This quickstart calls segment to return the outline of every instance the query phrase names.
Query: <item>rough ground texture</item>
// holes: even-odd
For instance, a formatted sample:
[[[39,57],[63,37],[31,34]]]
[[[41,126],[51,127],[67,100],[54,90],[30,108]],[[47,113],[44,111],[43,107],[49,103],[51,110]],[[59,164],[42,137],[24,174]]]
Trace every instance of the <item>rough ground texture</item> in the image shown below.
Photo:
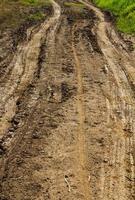
[[[0,200],[116,200],[135,200],[135,112],[134,108],[135,104],[135,83],[134,52],[129,47],[115,31],[111,23],[103,13],[91,4],[85,1],[78,0],[72,4],[65,5],[62,1],[52,1],[53,10],[53,14],[36,29],[29,29],[27,37],[22,43],[18,44],[14,57],[8,67],[10,72],[1,77],[0,94],[1,98],[0,105],[0,175],[1,179],[0,196]]]
[[[47,0],[44,0],[44,4],[38,3],[35,7],[32,3],[26,4],[20,3],[23,2],[28,2],[28,0],[1,0],[0,3],[0,77],[3,77],[2,78],[9,73],[10,73],[11,68],[9,68],[9,65],[11,61],[16,53],[17,47],[19,43],[26,40],[27,36],[30,32],[29,28],[33,29],[34,28],[43,22],[47,17],[47,16],[51,14],[52,8],[51,4],[47,3]],[[41,0],[38,0],[38,2],[41,2]],[[1,83],[2,79],[0,79]]]

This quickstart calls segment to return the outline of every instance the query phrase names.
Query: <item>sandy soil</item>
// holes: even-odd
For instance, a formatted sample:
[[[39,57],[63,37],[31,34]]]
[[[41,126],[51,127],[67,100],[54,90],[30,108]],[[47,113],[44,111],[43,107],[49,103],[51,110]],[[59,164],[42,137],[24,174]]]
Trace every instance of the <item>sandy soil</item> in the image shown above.
[[[115,30],[110,21],[101,11],[88,2],[80,0],[75,2],[81,2],[85,7],[82,12],[76,12],[71,8],[65,7],[62,1],[52,1],[54,13],[49,18],[36,29],[29,29],[27,37],[25,41],[19,44],[14,57],[9,66],[12,70],[7,75],[3,77],[0,87],[0,175],[1,179],[0,200],[115,200],[134,200],[135,196],[135,112],[134,107],[135,103],[134,99],[135,85],[134,51],[132,51]]]

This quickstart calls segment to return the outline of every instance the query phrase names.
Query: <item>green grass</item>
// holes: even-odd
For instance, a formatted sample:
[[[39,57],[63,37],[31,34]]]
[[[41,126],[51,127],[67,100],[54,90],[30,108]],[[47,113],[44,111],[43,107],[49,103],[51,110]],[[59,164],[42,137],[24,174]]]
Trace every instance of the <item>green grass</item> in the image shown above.
[[[98,6],[104,9],[110,10],[116,17],[116,24],[118,29],[123,32],[128,33],[135,33],[135,0],[93,0]]]

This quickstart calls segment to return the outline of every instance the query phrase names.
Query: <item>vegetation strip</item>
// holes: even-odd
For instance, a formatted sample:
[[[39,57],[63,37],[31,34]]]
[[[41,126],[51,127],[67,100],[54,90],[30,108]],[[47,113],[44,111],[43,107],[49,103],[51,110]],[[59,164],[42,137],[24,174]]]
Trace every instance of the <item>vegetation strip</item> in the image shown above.
[[[135,0],[106,0],[93,0],[98,6],[106,10],[110,10],[114,15],[116,18],[116,23],[118,30],[119,30],[126,33],[135,33]]]

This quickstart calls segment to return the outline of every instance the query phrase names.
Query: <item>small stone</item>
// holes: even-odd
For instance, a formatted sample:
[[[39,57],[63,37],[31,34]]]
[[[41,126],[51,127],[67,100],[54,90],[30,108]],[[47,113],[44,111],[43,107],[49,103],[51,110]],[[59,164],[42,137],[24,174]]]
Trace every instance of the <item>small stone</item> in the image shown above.
[[[9,127],[9,132],[14,132],[15,131],[13,127],[11,127],[10,129]]]
[[[36,132],[35,131],[32,135],[32,138],[35,139],[39,139],[39,134]]]
[[[43,150],[41,150],[40,153],[45,153],[45,151]]]
[[[108,159],[106,157],[104,160],[104,163],[108,163]]]

